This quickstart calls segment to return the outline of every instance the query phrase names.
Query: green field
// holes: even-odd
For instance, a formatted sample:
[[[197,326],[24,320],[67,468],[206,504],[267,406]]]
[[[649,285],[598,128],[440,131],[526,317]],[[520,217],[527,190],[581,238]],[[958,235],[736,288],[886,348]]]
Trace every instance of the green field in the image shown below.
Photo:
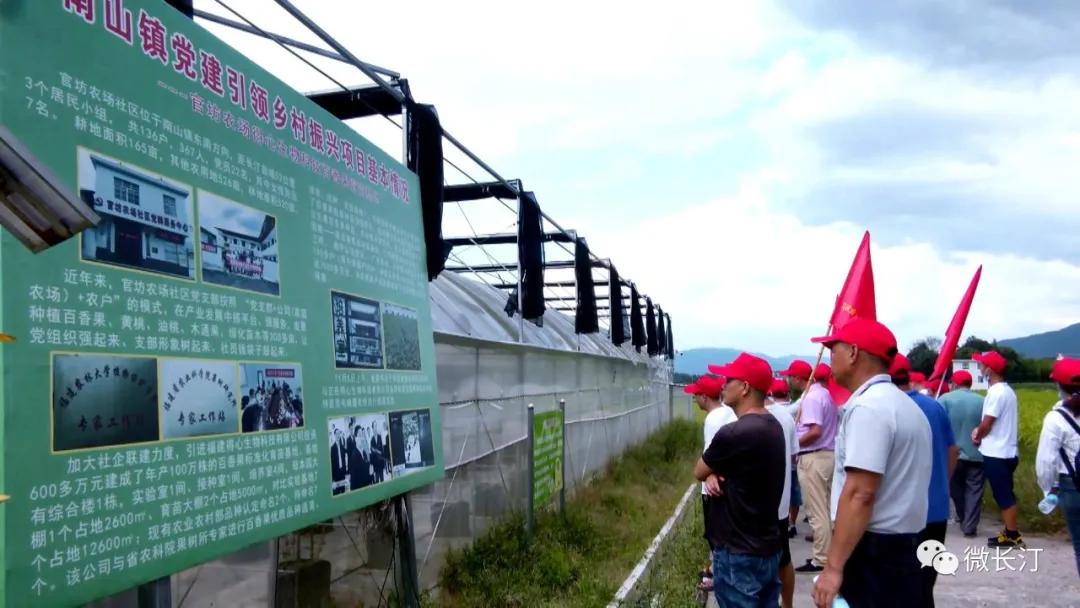
[[[1058,509],[1049,518],[1038,511],[1037,506],[1043,495],[1035,480],[1035,457],[1043,420],[1046,414],[1058,400],[1057,390],[1024,388],[1020,388],[1016,390],[1019,402],[1019,439],[1020,461],[1015,478],[1015,488],[1019,506],[1020,528],[1023,533],[1056,533],[1064,531],[1065,525]],[[998,510],[987,487],[984,497],[984,513],[998,515]],[[991,534],[995,530],[985,530]]]
[[[384,312],[383,319],[383,327],[385,344],[386,368],[393,370],[420,370],[421,366],[418,326],[415,316]]]

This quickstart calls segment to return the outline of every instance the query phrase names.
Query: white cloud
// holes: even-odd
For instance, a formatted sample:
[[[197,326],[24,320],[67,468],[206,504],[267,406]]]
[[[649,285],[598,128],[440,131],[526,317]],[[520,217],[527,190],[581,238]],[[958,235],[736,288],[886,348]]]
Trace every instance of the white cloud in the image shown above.
[[[386,3],[299,2],[301,7],[364,60],[402,71],[420,101],[435,103],[447,128],[507,177],[522,177],[553,216],[586,236],[595,252],[609,257],[674,317],[679,346],[737,346],[776,354],[808,351],[807,338],[821,331],[864,228],[879,236],[874,251],[880,315],[905,342],[943,331],[976,265],[987,265],[968,331],[1000,339],[1075,323],[1078,300],[1066,287],[1080,279],[1080,252],[1072,242],[1049,255],[1031,249],[1044,235],[1017,234],[1015,239],[988,238],[976,246],[944,242],[916,230],[898,237],[893,220],[906,209],[886,209],[875,199],[855,201],[868,225],[854,225],[849,206],[807,200],[823,185],[841,192],[872,185],[902,197],[909,187],[962,191],[950,204],[958,214],[957,235],[1016,220],[1019,207],[1046,221],[1047,237],[1080,229],[1074,193],[1080,188],[1080,79],[1071,73],[1026,73],[1021,62],[990,72],[933,64],[861,45],[857,37],[808,29],[768,3],[683,2],[669,5],[617,2],[504,3],[489,0],[463,3],[418,2]],[[300,90],[326,89],[332,84],[267,43],[229,33],[226,38]],[[839,159],[816,129],[845,129],[856,117],[873,116],[852,139],[873,138],[874,154]],[[233,0],[228,3],[270,30],[317,43],[276,7],[260,0]],[[878,142],[894,123],[888,109],[906,105],[944,118],[931,127],[943,133],[901,132]],[[466,212],[479,233],[513,230],[513,215],[494,204],[468,204]],[[355,127],[393,154],[400,151],[400,133],[383,121],[367,118]],[[754,164],[720,184],[700,167],[753,152]],[[607,189],[616,184],[655,195],[654,205],[626,207]],[[456,208],[446,209],[446,234],[472,232]],[[317,60],[345,84],[365,82],[354,70]],[[692,169],[658,178],[649,167],[674,160]],[[700,184],[699,188],[668,195],[666,184]],[[571,172],[585,153],[592,173]],[[451,157],[483,180],[482,174],[452,150]],[[919,210],[929,223],[946,209]],[[222,12],[214,3],[200,1],[200,8]],[[480,264],[486,257],[473,251],[467,259]],[[589,213],[598,206],[618,213]],[[512,247],[499,258],[513,260]]]

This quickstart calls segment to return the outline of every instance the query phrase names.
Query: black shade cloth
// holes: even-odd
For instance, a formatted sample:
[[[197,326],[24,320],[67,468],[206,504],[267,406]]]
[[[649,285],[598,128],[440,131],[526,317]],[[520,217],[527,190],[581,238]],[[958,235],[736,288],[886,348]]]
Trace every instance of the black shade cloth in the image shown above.
[[[645,323],[647,355],[654,356],[659,353],[656,319],[654,306],[650,298],[646,297],[646,325]]]
[[[576,298],[575,332],[579,334],[595,333],[599,330],[595,289],[592,274],[592,262],[587,244],[583,238],[578,237],[575,244],[575,262]]]
[[[626,341],[625,322],[623,306],[622,287],[620,278],[616,269],[612,264],[609,274],[609,296],[610,328],[612,343],[617,346],[621,346]]]
[[[640,297],[635,286],[631,283],[631,316],[630,320],[631,334],[631,344],[639,353],[642,346],[646,346],[647,342],[640,303]]]
[[[545,310],[544,287],[544,250],[543,246],[544,236],[540,208],[533,192],[523,192],[520,198],[520,211],[518,221],[518,259],[522,290],[522,313],[524,318],[532,320],[541,318]]]
[[[657,305],[657,332],[658,354],[664,355],[668,354],[667,346],[668,348],[665,326],[665,316],[661,308]]]
[[[442,235],[442,224],[444,185],[442,140],[443,132],[434,106],[416,103],[409,99],[408,103],[408,168],[418,175],[420,187],[419,196],[422,214],[428,276],[429,281],[437,277],[443,270],[451,249],[444,241]]]
[[[666,313],[667,321],[667,359],[675,359],[675,338],[672,332],[672,315]]]

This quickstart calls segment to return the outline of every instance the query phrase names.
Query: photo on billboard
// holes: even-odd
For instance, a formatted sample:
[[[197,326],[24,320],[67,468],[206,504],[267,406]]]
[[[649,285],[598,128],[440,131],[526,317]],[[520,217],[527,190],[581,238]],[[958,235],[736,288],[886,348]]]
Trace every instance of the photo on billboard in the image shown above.
[[[79,197],[101,217],[100,223],[80,233],[82,260],[191,280],[195,279],[192,200],[192,192],[189,187],[151,172],[79,146],[77,154]]]
[[[341,495],[384,482],[391,478],[390,449],[390,437],[386,413],[377,413],[337,417],[328,419],[328,434],[332,495]]]
[[[159,377],[161,381],[161,413],[163,434],[164,438],[177,438],[216,435],[238,432],[237,401],[235,391],[237,375],[236,364],[230,361],[166,358],[160,358],[159,363]]]
[[[157,361],[153,357],[95,354],[53,353],[52,358],[52,439],[54,451],[117,446],[154,441],[159,439]]]
[[[434,465],[434,453],[430,410],[414,410],[409,411],[393,412],[389,414],[392,470],[394,478]]]
[[[280,270],[278,252],[278,224],[274,216],[237,202],[200,189],[198,193],[198,205],[201,277],[204,282],[222,286],[276,296],[280,295]]]
[[[417,371],[421,370],[421,362],[418,317],[415,309],[404,307],[389,303],[383,303],[382,321],[385,343],[385,352],[386,370]]]
[[[383,334],[381,311],[382,305],[377,301],[338,291],[331,291],[331,318],[335,358],[335,366],[340,369],[380,369],[384,367]]]
[[[304,426],[303,382],[301,365],[295,363],[275,362],[240,362],[240,376],[241,430],[245,433],[301,428]]]

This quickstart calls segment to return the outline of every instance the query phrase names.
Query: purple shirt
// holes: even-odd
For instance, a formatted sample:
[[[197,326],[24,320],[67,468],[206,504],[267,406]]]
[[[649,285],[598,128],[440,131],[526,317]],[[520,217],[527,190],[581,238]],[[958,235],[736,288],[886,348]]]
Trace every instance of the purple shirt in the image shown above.
[[[808,389],[800,401],[800,409],[797,432],[801,439],[810,429],[810,425],[816,424],[821,427],[822,432],[818,439],[809,445],[801,446],[800,453],[822,450],[833,451],[838,424],[838,412],[826,387],[819,383],[814,383]]]

